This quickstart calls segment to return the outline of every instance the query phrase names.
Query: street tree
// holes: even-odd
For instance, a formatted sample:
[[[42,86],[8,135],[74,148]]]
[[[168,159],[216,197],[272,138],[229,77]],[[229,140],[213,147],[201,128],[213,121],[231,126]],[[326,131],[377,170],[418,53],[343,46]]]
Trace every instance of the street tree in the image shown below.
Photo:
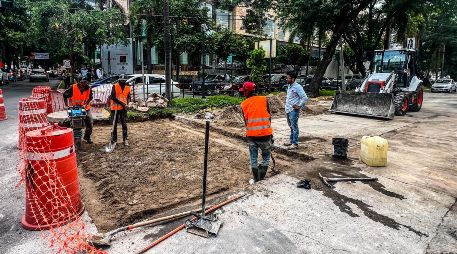
[[[241,35],[234,34],[230,29],[223,28],[213,34],[212,40],[214,44],[214,52],[217,57],[226,61],[229,55],[233,55],[235,56],[231,59],[235,59],[240,62],[245,63],[249,56],[254,44],[253,40],[251,40]]]
[[[289,29],[302,38],[307,38],[312,35],[317,28],[322,32],[329,33],[329,40],[324,54],[316,69],[315,74],[310,86],[310,92],[311,96],[319,96],[319,84],[321,83],[327,67],[331,61],[339,42],[352,20],[354,19],[371,4],[375,0],[343,1],[345,0],[329,1],[324,1],[304,0],[298,1],[278,0],[274,7],[283,26]]]
[[[93,9],[89,6],[69,0],[39,0],[28,3],[28,10],[30,13],[30,19],[31,25],[27,35],[31,42],[33,48],[47,52],[56,60],[71,59],[73,69],[81,64],[88,64],[97,45],[121,43],[126,41],[125,17],[119,9],[115,8],[101,11]]]
[[[286,44],[285,46],[281,46],[278,51],[278,55],[276,61],[283,64],[288,65],[292,65],[294,69],[294,71],[299,71],[300,66],[304,66],[309,58],[309,54],[303,47],[303,46],[296,44]]]
[[[208,15],[208,9],[203,7],[204,0],[190,0],[186,1],[170,0],[169,5],[171,16],[172,55],[176,64],[177,70],[179,70],[179,56],[186,51],[191,56],[190,60],[192,64],[198,65],[200,57],[196,57],[201,53],[203,37],[207,40],[208,36],[202,27],[206,27],[212,31],[213,25]],[[133,24],[135,37],[139,37],[142,33],[141,29],[141,25],[143,18],[146,22],[146,34],[145,41],[147,56],[146,61],[148,64],[148,71],[151,72],[151,61],[150,56],[151,48],[155,46],[159,51],[163,51],[163,44],[164,26],[162,13],[163,7],[163,0],[137,0],[132,3],[130,10],[130,20]],[[211,52],[211,47],[208,47],[208,51]]]
[[[250,77],[253,82],[258,84],[263,81],[262,80],[263,75],[266,73],[267,67],[267,63],[265,59],[265,51],[261,48],[257,48],[259,49],[254,49],[251,53],[249,58],[247,59],[246,64],[247,68],[251,70],[251,72]]]
[[[22,58],[24,50],[26,50],[28,45],[28,38],[26,32],[29,26],[29,16],[27,13],[27,9],[25,4],[25,0],[16,0],[12,6],[3,8],[0,13],[0,58],[5,53],[5,59],[0,59],[5,62],[10,63],[12,59],[16,60],[18,56]]]

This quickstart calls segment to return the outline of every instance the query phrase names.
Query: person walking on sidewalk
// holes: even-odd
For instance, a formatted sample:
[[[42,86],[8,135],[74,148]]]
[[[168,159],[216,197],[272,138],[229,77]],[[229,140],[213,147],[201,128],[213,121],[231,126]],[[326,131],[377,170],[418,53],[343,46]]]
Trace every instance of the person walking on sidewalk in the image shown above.
[[[290,138],[290,142],[285,142],[284,146],[290,147],[293,149],[298,149],[298,142],[299,132],[298,121],[300,113],[300,110],[305,104],[308,100],[308,98],[302,86],[296,82],[297,74],[294,72],[287,72],[287,82],[288,84],[286,101],[285,106],[285,110],[287,121],[291,131]]]
[[[93,129],[93,118],[90,110],[91,106],[90,104],[93,98],[93,93],[89,84],[87,80],[83,78],[82,79],[78,78],[79,82],[74,84],[64,92],[63,97],[69,100],[69,106],[65,99],[65,105],[71,107],[75,106],[79,106],[83,107],[86,111],[87,115],[84,119],[85,123],[85,131],[83,139],[89,144],[92,144],[91,136]]]
[[[251,82],[245,82],[239,91],[242,92],[247,99],[241,103],[242,112],[246,127],[246,135],[249,145],[250,161],[254,182],[260,181],[264,179],[266,175],[270,160],[273,132],[271,125],[271,117],[268,100],[267,96],[256,96],[255,89],[256,85]],[[263,160],[261,164],[258,164],[258,150],[261,149],[262,158]]]
[[[118,119],[120,119],[122,127],[123,141],[124,146],[129,146],[128,140],[127,125],[127,109],[126,107],[130,99],[130,94],[131,90],[130,86],[126,82],[125,76],[121,76],[118,81],[118,82],[113,85],[111,95],[110,97],[111,101],[111,120],[114,121],[114,125],[111,143],[117,143],[117,127]]]

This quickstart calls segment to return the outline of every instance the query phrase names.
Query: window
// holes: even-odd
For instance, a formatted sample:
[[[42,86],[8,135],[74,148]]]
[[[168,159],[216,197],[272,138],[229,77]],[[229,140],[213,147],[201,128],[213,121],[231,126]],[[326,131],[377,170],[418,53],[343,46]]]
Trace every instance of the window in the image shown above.
[[[263,31],[265,34],[267,36],[271,38],[275,37],[274,36],[275,26],[275,24],[273,20],[267,20],[265,25]]]
[[[162,84],[160,83],[164,84],[165,82],[165,80],[163,78],[151,77],[151,84]]]
[[[122,63],[126,63],[127,61],[127,56],[125,55],[121,55],[120,58],[119,62]]]
[[[142,84],[143,82],[143,81],[142,77],[139,77],[135,78],[134,82],[137,84]],[[145,82],[147,79],[147,77],[145,77]]]
[[[230,14],[228,11],[224,10],[216,9],[216,25],[220,26],[224,28],[230,28],[230,22],[229,24],[230,18]]]
[[[284,41],[285,39],[285,31],[281,29],[280,29],[278,33],[278,40]]]

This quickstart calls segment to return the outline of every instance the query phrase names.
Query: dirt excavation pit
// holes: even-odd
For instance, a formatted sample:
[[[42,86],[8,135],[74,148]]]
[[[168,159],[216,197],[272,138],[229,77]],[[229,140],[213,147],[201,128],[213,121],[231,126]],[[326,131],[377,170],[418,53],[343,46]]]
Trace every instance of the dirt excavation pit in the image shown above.
[[[94,144],[90,145],[84,144],[83,148],[78,157],[82,195],[86,208],[100,231],[105,231],[155,216],[190,203],[197,203],[200,198],[202,181],[204,152],[204,129],[192,129],[185,125],[169,120],[159,121],[129,124],[129,137],[130,147],[124,147],[121,142],[112,153],[104,153],[104,147],[110,139],[110,126],[95,127],[93,137]],[[208,184],[208,193],[221,195],[230,191],[238,191],[246,187],[250,178],[248,151],[243,143],[235,144],[224,137],[215,133],[210,133]],[[119,138],[121,139],[120,125],[118,127]],[[192,210],[199,207],[193,205]]]

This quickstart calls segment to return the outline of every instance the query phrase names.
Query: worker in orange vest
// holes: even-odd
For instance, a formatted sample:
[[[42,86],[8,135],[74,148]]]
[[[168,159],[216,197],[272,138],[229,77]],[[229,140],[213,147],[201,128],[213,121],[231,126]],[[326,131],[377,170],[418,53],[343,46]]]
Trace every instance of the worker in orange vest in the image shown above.
[[[129,85],[125,82],[127,81],[124,76],[121,76],[118,81],[118,82],[113,85],[111,93],[111,120],[114,121],[114,125],[111,143],[117,143],[117,127],[118,119],[120,119],[122,127],[123,141],[124,146],[129,146],[128,140],[127,127],[127,105],[130,99],[130,95],[131,89]],[[116,118],[114,119],[115,114]]]
[[[266,175],[270,160],[271,150],[273,139],[273,131],[271,125],[271,117],[268,100],[267,96],[257,96],[255,91],[256,85],[251,82],[245,82],[239,91],[242,92],[247,99],[241,103],[241,106],[246,127],[246,136],[249,144],[250,160],[253,177],[254,182],[260,181],[264,179]],[[261,164],[257,165],[258,157],[258,151],[260,148],[263,161]]]
[[[78,82],[74,84],[64,92],[63,97],[69,100],[68,104],[66,100],[64,100],[69,107],[76,106],[80,106],[86,109],[87,115],[85,119],[84,118],[85,124],[85,133],[83,138],[88,144],[92,144],[91,136],[93,128],[93,119],[92,115],[90,111],[91,106],[90,104],[93,98],[93,94],[90,86],[88,80],[84,79],[85,78],[78,77]]]

